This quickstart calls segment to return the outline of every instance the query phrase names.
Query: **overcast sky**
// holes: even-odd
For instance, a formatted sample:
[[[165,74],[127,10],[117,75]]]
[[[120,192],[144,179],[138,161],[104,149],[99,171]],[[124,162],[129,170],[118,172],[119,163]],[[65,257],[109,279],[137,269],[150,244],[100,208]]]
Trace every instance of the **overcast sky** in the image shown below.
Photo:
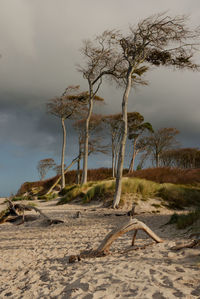
[[[118,29],[126,31],[131,24],[136,24],[139,20],[156,13],[167,11],[169,15],[189,14],[191,26],[200,25],[200,0],[170,0],[166,1],[154,0],[49,0],[0,0],[0,152],[0,197],[15,193],[23,181],[39,180],[36,167],[39,160],[51,157],[58,163],[61,144],[61,134],[59,120],[52,116],[46,114],[45,104],[47,100],[60,95],[68,85],[80,85],[83,91],[88,86],[76,69],[76,64],[81,63],[80,48],[84,39],[91,38],[107,29]],[[144,115],[146,121],[150,121],[155,128],[168,127],[175,127],[181,131],[179,138],[183,147],[199,147],[200,109],[199,101],[200,87],[200,74],[196,72],[183,71],[179,72],[168,69],[154,69],[149,72],[146,77],[149,83],[148,87],[140,87],[136,90],[132,90],[129,100],[129,111],[137,111]],[[98,108],[99,112],[113,113],[121,111],[122,90],[118,89],[105,83],[99,94],[105,98],[106,104]],[[74,135],[71,131],[68,141],[67,163],[76,155]],[[99,158],[90,160],[89,167],[110,166],[109,157]]]

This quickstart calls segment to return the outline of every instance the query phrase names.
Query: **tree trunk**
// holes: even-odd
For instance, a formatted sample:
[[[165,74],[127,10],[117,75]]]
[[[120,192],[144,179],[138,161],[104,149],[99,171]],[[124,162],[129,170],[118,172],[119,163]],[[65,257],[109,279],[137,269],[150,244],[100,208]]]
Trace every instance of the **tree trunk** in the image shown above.
[[[137,153],[136,150],[137,138],[135,138],[133,145],[133,153],[131,161],[129,168],[129,173],[132,173],[134,169],[134,164]]]
[[[61,118],[62,125],[63,131],[63,141],[62,148],[61,163],[61,188],[63,189],[65,186],[65,181],[64,166],[65,151],[66,145],[66,134],[65,121],[64,123],[65,119],[63,118]]]
[[[81,159],[80,158],[77,162],[77,174],[76,183],[79,184],[80,184],[80,163]],[[81,139],[79,136],[79,155],[81,158]]]
[[[160,158],[159,160],[160,156],[159,158],[159,153],[156,153],[156,167],[159,167],[160,165]]]
[[[94,99],[92,90],[90,89],[89,107],[87,116],[86,120],[85,129],[85,138],[84,149],[83,166],[82,180],[82,184],[83,184],[87,183],[87,179],[88,161],[88,151],[89,133],[89,124],[93,109],[93,101]]]
[[[55,183],[52,185],[46,193],[46,195],[50,194],[57,184],[59,183],[62,178],[62,176],[59,176]],[[72,160],[71,164],[64,170],[64,174],[67,173],[67,172],[77,161],[81,159],[81,157],[79,156],[77,157],[76,158]]]
[[[114,137],[112,133],[112,177],[115,177],[115,156],[114,141]]]
[[[122,181],[123,168],[125,151],[125,147],[127,135],[127,111],[128,97],[131,89],[132,77],[131,79],[133,68],[129,68],[128,74],[127,75],[127,79],[125,91],[123,96],[122,107],[122,122],[123,128],[121,142],[119,155],[118,160],[118,167],[117,171],[116,182],[115,195],[113,203],[113,208],[117,208],[119,204],[121,195]]]
[[[78,160],[77,163],[77,177],[76,182],[79,186],[80,182],[80,160]]]

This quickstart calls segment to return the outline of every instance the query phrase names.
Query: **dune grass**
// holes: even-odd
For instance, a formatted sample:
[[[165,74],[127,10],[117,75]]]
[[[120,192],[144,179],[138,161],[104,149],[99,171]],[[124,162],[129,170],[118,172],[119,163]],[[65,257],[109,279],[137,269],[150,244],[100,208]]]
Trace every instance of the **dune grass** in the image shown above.
[[[187,213],[185,214],[176,214],[176,213],[172,215],[168,223],[166,224],[176,224],[176,227],[179,229],[184,229],[192,225],[199,220],[200,220],[200,210],[199,208],[195,210]]]
[[[169,208],[174,209],[182,209],[189,206],[200,206],[200,188],[190,186],[186,185],[178,185],[169,183],[161,184],[153,182],[148,180],[137,178],[123,178],[122,185],[122,195],[129,194],[138,194],[142,200],[146,200],[151,197],[156,197],[161,199],[163,205]],[[81,199],[83,203],[87,203],[93,200],[103,200],[109,197],[113,197],[115,190],[115,180],[107,180],[103,181],[95,182],[90,182],[82,186],[74,184],[66,187],[59,193],[64,197],[57,204],[64,204],[77,198]]]
[[[14,201],[18,201],[31,200],[29,201],[33,200],[33,198],[29,196],[13,196],[15,197],[11,198],[11,201],[16,202]]]
[[[181,209],[185,207],[194,205],[195,206],[200,206],[200,188],[188,186],[186,185],[179,185],[171,184],[167,183],[169,184],[162,184],[159,190],[158,191],[157,195],[163,199],[168,207],[172,209]]]

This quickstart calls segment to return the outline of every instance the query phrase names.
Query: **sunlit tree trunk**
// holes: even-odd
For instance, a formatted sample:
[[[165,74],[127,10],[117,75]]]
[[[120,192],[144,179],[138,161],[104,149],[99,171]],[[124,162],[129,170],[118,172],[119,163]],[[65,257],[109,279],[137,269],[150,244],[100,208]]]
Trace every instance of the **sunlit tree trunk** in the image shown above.
[[[119,153],[116,149],[115,154],[115,163],[114,170],[115,176],[116,178],[117,170],[117,166]]]
[[[115,177],[115,155],[114,140],[114,135],[112,132],[112,177]]]
[[[87,178],[88,160],[88,152],[89,134],[89,124],[93,109],[93,93],[91,89],[90,90],[89,107],[87,116],[86,120],[85,129],[85,133],[84,148],[83,165],[82,181],[82,185],[83,184],[87,183]]]
[[[79,155],[80,159],[78,159],[77,164],[77,174],[76,183],[79,184],[80,184],[80,170],[81,156],[81,139],[79,136]]]
[[[160,165],[160,159],[159,154],[160,153],[156,152],[156,167],[159,167]]]
[[[64,118],[61,118],[63,133],[63,140],[62,147],[61,162],[61,188],[63,189],[65,186],[65,181],[64,166],[65,151],[66,145],[66,135],[65,120]]]
[[[122,183],[123,165],[124,163],[125,149],[127,134],[127,110],[128,98],[131,88],[132,77],[131,79],[133,69],[130,67],[127,74],[127,81],[125,91],[123,96],[122,107],[122,126],[123,126],[121,142],[119,155],[118,160],[118,166],[116,178],[116,184],[115,195],[113,203],[113,208],[117,208],[119,204],[121,195]]]
[[[134,169],[135,157],[136,159],[137,151],[136,150],[137,138],[134,139],[133,148],[133,153],[129,168],[129,173],[132,173]]]

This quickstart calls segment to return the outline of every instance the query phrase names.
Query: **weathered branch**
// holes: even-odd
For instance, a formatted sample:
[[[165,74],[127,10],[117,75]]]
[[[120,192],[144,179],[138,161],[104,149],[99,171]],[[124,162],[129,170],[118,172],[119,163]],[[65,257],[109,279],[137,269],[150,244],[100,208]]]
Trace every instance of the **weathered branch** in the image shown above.
[[[65,169],[64,174],[66,174],[71,167],[79,160],[81,159],[81,157],[79,154],[77,157],[73,159],[70,165]],[[46,195],[47,195],[52,192],[52,191],[60,181],[61,180],[61,176],[59,176],[55,183],[54,183],[46,193]]]
[[[33,210],[40,214],[45,220],[47,223],[47,225],[62,223],[64,222],[62,220],[52,219],[50,218],[39,209],[35,207],[30,205],[18,204],[13,204],[11,200],[9,199],[7,200],[8,206],[8,207],[5,211],[1,212],[0,219],[0,223],[11,222],[15,222],[20,219],[20,221],[22,216],[22,221],[20,224],[24,223],[25,221],[25,211],[29,211]],[[22,213],[23,215],[21,216],[20,214]]]
[[[199,246],[200,246],[200,239],[196,239],[191,241],[190,242],[178,245],[172,247],[171,250],[175,250],[176,251],[186,248],[193,248]]]
[[[108,253],[109,251],[109,249],[112,244],[117,238],[126,233],[133,230],[138,230],[140,229],[146,232],[152,239],[158,243],[162,242],[162,240],[146,225],[142,222],[134,218],[135,219],[131,219],[127,222],[116,228],[108,234],[102,242],[97,249],[97,252]]]
[[[96,250],[91,250],[82,252],[78,255],[73,255],[69,257],[69,263],[74,262],[78,260],[78,261],[82,258],[93,257],[97,257],[104,256],[109,254],[109,250],[113,242],[122,235],[130,231],[134,231],[134,234],[132,240],[132,246],[133,246],[135,242],[136,236],[138,230],[142,230],[146,232],[156,243],[160,243],[164,241],[159,237],[146,225],[142,222],[134,218],[133,220],[132,218],[127,221],[121,225],[120,225],[109,233],[104,239]]]

